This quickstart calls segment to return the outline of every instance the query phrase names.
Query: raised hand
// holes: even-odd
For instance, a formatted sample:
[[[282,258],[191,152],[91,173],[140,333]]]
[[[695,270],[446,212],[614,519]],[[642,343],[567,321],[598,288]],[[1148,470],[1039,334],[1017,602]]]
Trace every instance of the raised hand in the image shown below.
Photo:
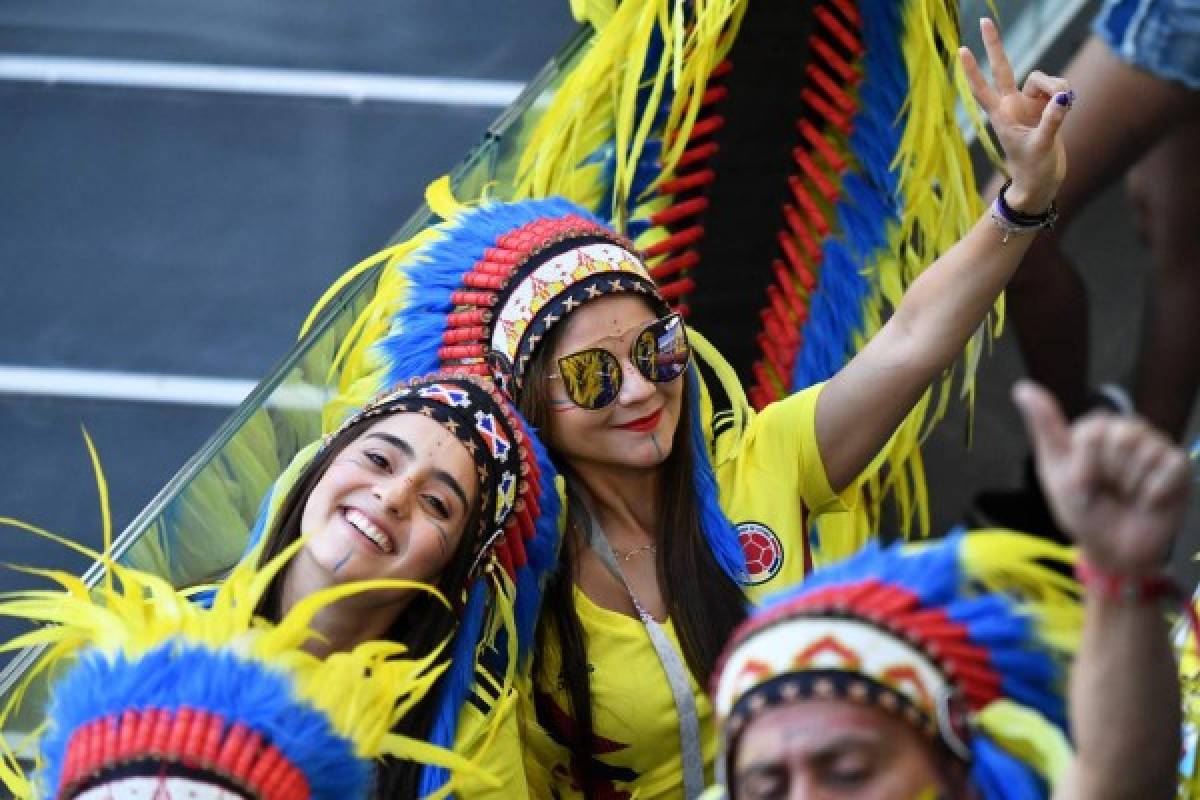
[[[1006,201],[1014,210],[1037,215],[1049,207],[1065,175],[1067,158],[1058,132],[1075,96],[1065,80],[1033,71],[1019,90],[996,25],[991,19],[983,18],[980,22],[981,33],[993,75],[994,86],[988,84],[975,57],[967,47],[960,48],[960,58],[974,96],[987,114],[1005,153],[1012,185],[1005,194]]]
[[[1185,454],[1166,437],[1141,419],[1100,413],[1089,414],[1069,426],[1051,394],[1028,381],[1020,381],[1013,393],[1031,440],[1039,479],[1058,525],[1076,540],[1087,559],[1096,567],[1111,574],[1130,575],[1154,573],[1161,570],[1186,509],[1192,474]]]

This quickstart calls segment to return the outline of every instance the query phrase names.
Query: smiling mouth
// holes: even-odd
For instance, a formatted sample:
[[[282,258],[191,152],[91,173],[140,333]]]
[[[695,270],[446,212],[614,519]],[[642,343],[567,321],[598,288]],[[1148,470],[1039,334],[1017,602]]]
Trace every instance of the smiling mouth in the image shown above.
[[[654,412],[643,417],[621,425],[615,426],[620,429],[638,432],[648,432],[656,428],[662,416],[662,408]]]
[[[377,526],[362,512],[353,508],[344,508],[341,513],[345,521],[384,554],[393,554],[394,546],[390,537]]]

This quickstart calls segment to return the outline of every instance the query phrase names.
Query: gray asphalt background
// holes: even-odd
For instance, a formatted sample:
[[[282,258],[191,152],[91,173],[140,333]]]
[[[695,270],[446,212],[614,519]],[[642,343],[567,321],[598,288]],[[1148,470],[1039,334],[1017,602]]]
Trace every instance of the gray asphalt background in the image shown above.
[[[308,308],[334,276],[384,243],[419,202],[424,184],[455,165],[499,111],[490,109],[0,82],[0,364],[259,379],[289,347]],[[205,3],[0,0],[0,52],[527,81],[575,29],[563,0],[522,0],[512,3],[435,0],[341,4],[292,0],[215,0]],[[97,504],[79,425],[94,436],[108,472],[116,530],[121,529],[229,414],[227,409],[0,395],[0,514],[21,518],[96,545],[99,538]],[[1015,482],[1024,440],[1007,399],[1007,387],[1020,370],[1007,336],[983,371],[973,453],[964,450],[961,414],[931,439],[928,458],[937,529],[952,525],[978,488]],[[1096,379],[1123,380],[1131,367],[1145,257],[1132,232],[1119,190],[1112,190],[1075,224],[1071,240],[1093,290]],[[0,560],[80,570],[82,561],[22,532],[1,530]],[[1080,35],[1078,27],[1044,63],[1056,70]],[[0,570],[0,590],[28,585],[28,579]],[[1179,553],[1195,552],[1194,534]]]

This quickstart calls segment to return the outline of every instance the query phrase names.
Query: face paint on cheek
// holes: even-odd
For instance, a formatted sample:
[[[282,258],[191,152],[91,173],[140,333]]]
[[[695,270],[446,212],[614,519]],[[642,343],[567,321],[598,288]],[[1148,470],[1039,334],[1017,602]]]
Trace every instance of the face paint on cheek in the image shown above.
[[[443,526],[435,524],[435,528],[439,535],[439,539],[442,555],[444,556],[448,554],[450,549],[449,538],[449,534]]]
[[[336,575],[345,565],[351,557],[353,551],[348,551],[335,565],[332,572]]]
[[[575,407],[574,403],[568,400],[551,400],[551,410],[556,413],[562,413],[570,410]]]
[[[664,458],[664,454],[660,444],[656,433],[650,433],[650,439],[656,451],[657,455],[660,459]]]

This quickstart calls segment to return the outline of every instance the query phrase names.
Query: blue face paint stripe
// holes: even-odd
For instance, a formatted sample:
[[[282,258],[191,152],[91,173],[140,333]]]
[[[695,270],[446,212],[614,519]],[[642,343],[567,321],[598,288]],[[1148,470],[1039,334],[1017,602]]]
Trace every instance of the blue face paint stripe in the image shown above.
[[[342,568],[348,561],[352,555],[352,551],[348,551],[336,564],[333,569],[334,574],[338,573]]]

